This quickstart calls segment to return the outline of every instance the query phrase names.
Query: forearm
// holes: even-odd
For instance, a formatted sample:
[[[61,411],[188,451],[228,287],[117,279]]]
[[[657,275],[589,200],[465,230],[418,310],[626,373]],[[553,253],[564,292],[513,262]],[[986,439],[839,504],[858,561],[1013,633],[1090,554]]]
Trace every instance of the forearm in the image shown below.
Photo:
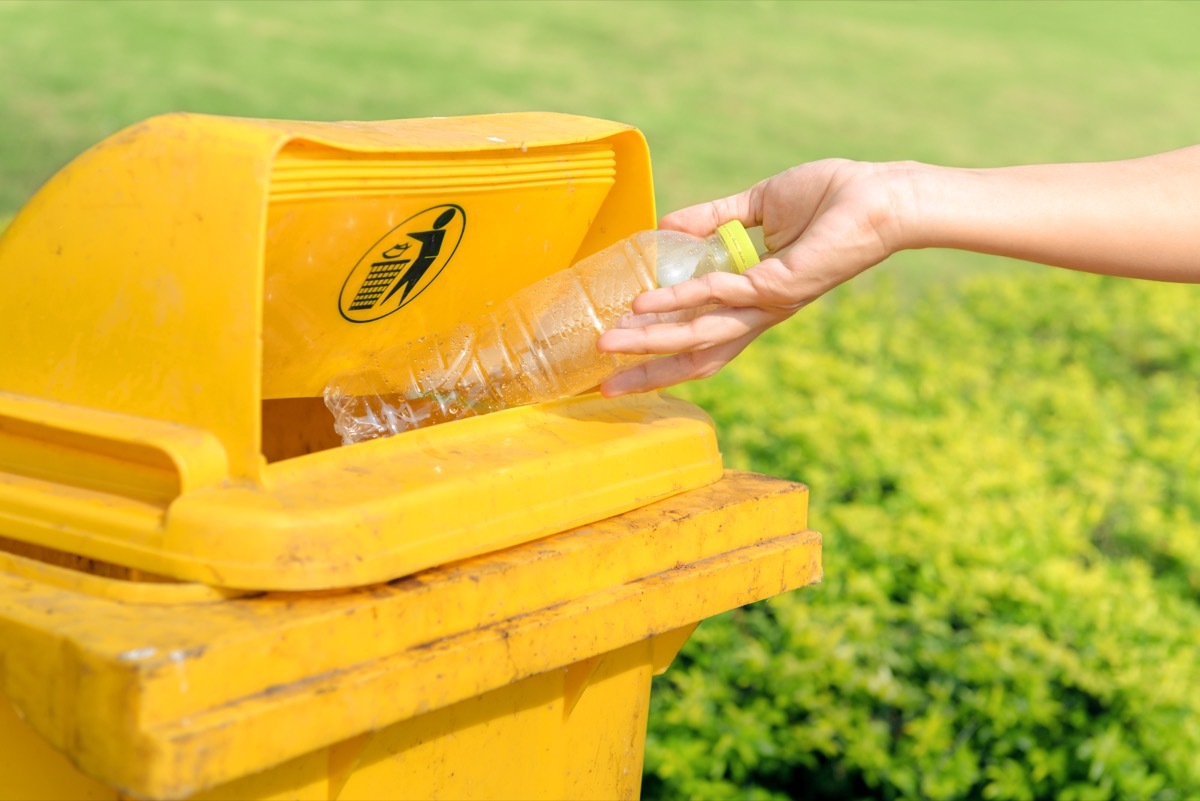
[[[900,170],[906,173],[897,207],[898,248],[947,247],[1000,255],[1097,273],[1182,282],[1200,282],[1200,145],[1149,157],[1116,162],[1044,165],[973,170],[913,165]]]

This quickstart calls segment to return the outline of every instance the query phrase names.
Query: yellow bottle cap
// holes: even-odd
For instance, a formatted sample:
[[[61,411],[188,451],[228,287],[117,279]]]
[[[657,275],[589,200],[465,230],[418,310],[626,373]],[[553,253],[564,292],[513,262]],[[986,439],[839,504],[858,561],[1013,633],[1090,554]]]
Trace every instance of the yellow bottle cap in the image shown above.
[[[760,262],[760,258],[751,239],[743,225],[738,221],[734,220],[719,226],[717,230],[722,242],[730,254],[732,263],[738,274],[744,273],[746,269]]]

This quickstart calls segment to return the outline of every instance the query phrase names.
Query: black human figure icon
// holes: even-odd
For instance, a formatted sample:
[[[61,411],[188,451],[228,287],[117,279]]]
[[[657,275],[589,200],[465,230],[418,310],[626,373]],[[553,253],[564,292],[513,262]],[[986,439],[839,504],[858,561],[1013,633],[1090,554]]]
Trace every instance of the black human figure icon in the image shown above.
[[[454,217],[456,208],[449,208],[435,220],[431,230],[408,233],[409,237],[421,243],[421,248],[417,257],[388,293],[380,305],[387,302],[400,288],[404,289],[398,305],[403,305],[411,291],[419,284],[423,276],[436,260],[442,247],[445,236],[445,227]]]

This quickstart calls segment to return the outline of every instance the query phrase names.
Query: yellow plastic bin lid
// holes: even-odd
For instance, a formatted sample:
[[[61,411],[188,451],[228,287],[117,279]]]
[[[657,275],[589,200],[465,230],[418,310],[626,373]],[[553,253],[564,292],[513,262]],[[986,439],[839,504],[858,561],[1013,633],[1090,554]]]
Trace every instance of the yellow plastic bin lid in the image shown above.
[[[6,343],[6,365],[0,376],[0,537],[184,580],[240,589],[314,589],[370,584],[597,520],[718,479],[722,468],[711,423],[691,405],[654,395],[614,400],[590,396],[491,415],[341,449],[319,394],[328,378],[360,366],[379,350],[472,317],[522,287],[655,222],[648,151],[640,132],[623,124],[558,114],[524,113],[366,123],[305,123],[178,114],[152,118],[102,141],[63,169],[34,196],[0,239],[0,339]],[[393,241],[432,215],[441,218],[454,210],[446,240],[413,287],[368,298],[365,266],[384,259]]]

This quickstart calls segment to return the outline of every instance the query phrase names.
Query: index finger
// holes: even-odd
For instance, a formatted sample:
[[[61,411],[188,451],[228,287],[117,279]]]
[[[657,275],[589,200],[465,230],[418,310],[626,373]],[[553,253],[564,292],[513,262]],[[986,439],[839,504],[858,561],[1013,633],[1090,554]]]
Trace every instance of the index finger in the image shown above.
[[[639,295],[632,302],[632,310],[638,314],[671,312],[717,304],[731,307],[754,306],[758,298],[750,279],[742,275],[719,272],[714,272],[673,285],[650,290]]]

